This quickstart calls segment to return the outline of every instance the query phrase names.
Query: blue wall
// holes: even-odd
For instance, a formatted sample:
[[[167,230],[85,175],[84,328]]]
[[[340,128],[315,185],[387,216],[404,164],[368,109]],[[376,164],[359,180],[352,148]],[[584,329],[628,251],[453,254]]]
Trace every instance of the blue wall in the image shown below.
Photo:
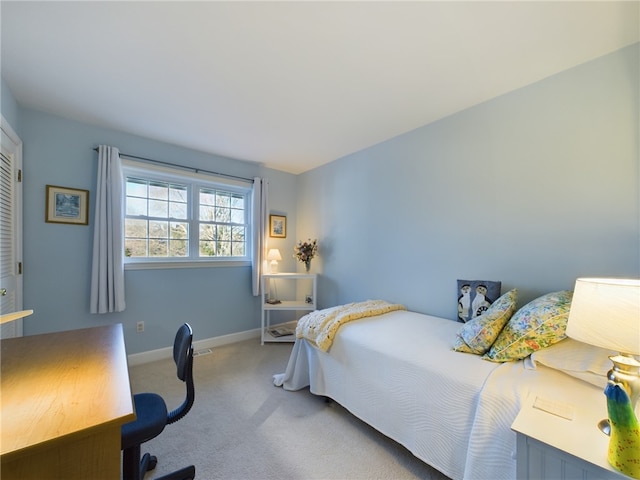
[[[258,298],[252,296],[250,267],[223,267],[159,270],[126,270],[125,275],[127,308],[124,312],[101,315],[90,315],[88,305],[90,286],[94,200],[98,155],[91,149],[102,143],[119,147],[122,152],[245,177],[261,176],[268,177],[271,189],[270,209],[290,217],[289,227],[295,229],[295,175],[264,168],[258,164],[214,156],[114,131],[75,122],[37,111],[21,108],[14,118],[19,121],[19,134],[23,142],[24,198],[24,307],[34,309],[35,313],[24,321],[25,335],[114,323],[123,323],[128,353],[138,353],[171,345],[178,325],[185,321],[191,322],[197,340],[255,329],[260,326],[260,306]],[[47,184],[90,190],[90,226],[80,226],[45,223],[45,190]],[[295,240],[291,234],[276,245],[284,251],[292,251]],[[141,320],[145,322],[145,333],[135,333],[135,324]],[[283,262],[283,270],[296,268],[292,258]]]
[[[456,279],[483,279],[503,281],[503,290],[518,287],[521,305],[541,294],[560,289],[572,289],[577,276],[640,276],[638,68],[639,49],[638,44],[572,69],[298,176],[298,234],[319,238],[321,255],[316,265],[322,272],[318,296],[322,306],[379,297],[406,304],[411,310],[456,318]]]
[[[1,86],[0,107],[2,114],[5,119],[11,126],[13,130],[17,133],[19,132],[18,111],[18,106],[14,97],[4,79],[1,79]]]
[[[311,268],[321,274],[318,293],[320,308],[373,297],[404,303],[412,310],[456,318],[456,278],[502,280],[504,289],[519,288],[521,304],[545,292],[573,287],[575,277],[601,275],[640,276],[639,89],[638,61],[640,49],[637,44],[297,176],[266,169],[257,164],[214,156],[21,108],[2,82],[2,113],[24,141],[24,306],[37,312],[24,321],[25,335],[122,321],[129,354],[169,346],[178,323],[187,320],[193,324],[197,340],[258,328],[260,320],[259,301],[250,294],[250,267],[125,271],[127,310],[119,314],[89,315],[88,306],[93,216],[88,227],[44,223],[45,186],[49,184],[95,190],[96,155],[91,149],[101,143],[117,146],[124,152],[249,177],[257,175],[270,178],[270,211],[288,216],[288,238],[269,241],[283,252],[282,272],[301,268],[290,256],[296,239],[319,238],[320,255]],[[135,334],[135,322],[145,320],[146,332]]]

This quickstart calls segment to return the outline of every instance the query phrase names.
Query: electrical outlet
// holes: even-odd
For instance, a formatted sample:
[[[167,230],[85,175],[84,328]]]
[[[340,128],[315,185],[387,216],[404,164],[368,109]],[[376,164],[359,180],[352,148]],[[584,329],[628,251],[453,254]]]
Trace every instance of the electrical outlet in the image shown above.
[[[139,333],[144,332],[144,321],[139,321],[136,326],[137,328],[137,332]]]

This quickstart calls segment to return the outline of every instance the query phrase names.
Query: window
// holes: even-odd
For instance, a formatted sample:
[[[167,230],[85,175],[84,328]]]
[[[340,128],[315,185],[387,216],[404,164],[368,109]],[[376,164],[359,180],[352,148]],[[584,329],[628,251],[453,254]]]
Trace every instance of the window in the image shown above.
[[[250,261],[250,189],[235,182],[222,180],[211,176],[184,173],[163,167],[141,166],[133,162],[125,161],[123,165],[126,180],[125,197],[126,208],[124,234],[125,261],[126,265],[164,266],[176,265],[181,267],[190,262],[199,265],[210,265],[233,261],[246,262]]]

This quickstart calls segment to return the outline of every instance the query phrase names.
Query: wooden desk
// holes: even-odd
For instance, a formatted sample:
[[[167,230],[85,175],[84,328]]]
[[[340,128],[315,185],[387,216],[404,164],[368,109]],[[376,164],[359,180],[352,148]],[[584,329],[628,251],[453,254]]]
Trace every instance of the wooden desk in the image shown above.
[[[0,341],[1,365],[1,422],[0,467],[3,480],[20,479],[61,479],[70,480],[121,479],[121,425],[135,419],[123,335],[122,324],[7,339]]]

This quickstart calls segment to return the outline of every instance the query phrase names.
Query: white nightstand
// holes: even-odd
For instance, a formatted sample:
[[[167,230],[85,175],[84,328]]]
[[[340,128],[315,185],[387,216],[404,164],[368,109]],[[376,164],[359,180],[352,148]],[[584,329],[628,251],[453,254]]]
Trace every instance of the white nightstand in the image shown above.
[[[609,438],[598,429],[597,423],[607,416],[606,401],[603,391],[585,384],[585,387],[574,390],[571,398],[553,398],[553,394],[547,395],[531,394],[513,423],[511,428],[517,433],[517,479],[539,480],[544,479],[575,479],[588,480],[631,479],[610,466],[607,459],[607,451]],[[568,419],[541,409],[547,407],[562,414],[567,412],[572,413],[572,419]],[[550,404],[544,405],[547,400]]]
[[[279,303],[270,304],[263,297],[261,321],[261,344],[268,342],[295,342],[295,327],[296,321],[275,326],[271,324],[270,312],[275,311],[311,311],[316,310],[317,274],[299,273],[276,273],[262,275],[261,280],[262,292],[270,292],[271,282],[279,282],[278,288],[283,298],[279,298]],[[292,335],[274,335],[270,333],[276,327],[293,331]],[[295,284],[285,285],[294,282]]]

